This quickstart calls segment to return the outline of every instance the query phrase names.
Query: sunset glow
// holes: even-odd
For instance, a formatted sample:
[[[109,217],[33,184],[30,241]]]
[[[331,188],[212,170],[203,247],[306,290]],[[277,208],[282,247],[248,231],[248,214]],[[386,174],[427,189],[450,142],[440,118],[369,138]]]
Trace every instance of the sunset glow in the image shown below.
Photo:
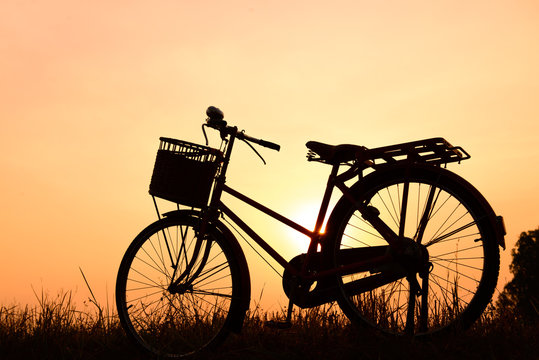
[[[207,106],[216,105],[224,111],[226,120],[251,135],[281,144],[281,152],[260,149],[267,166],[246,146],[237,144],[228,173],[227,184],[306,227],[312,228],[325,186],[330,167],[305,161],[305,142],[315,140],[331,144],[348,143],[373,147],[439,136],[467,150],[473,158],[448,167],[475,185],[505,220],[507,250],[502,254],[499,290],[509,279],[510,251],[521,232],[538,228],[539,138],[539,6],[537,1],[346,1],[127,1],[95,2],[7,0],[0,3],[0,176],[2,245],[0,256],[1,303],[34,303],[33,289],[50,291],[73,290],[81,300],[89,295],[78,268],[82,268],[99,299],[112,298],[116,273],[123,254],[133,237],[156,217],[148,187],[160,135],[204,144],[201,128]],[[280,252],[291,258],[301,251],[301,239],[232,200],[230,205]],[[287,304],[279,279],[246,245],[254,299],[263,291],[262,302],[267,309]],[[218,134],[210,134],[210,146],[219,146]]]

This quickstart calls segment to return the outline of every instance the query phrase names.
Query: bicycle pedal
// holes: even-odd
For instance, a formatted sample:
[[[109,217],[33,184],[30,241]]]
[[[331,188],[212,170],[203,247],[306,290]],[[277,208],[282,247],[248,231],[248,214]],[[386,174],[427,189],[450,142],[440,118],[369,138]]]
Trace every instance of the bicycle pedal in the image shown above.
[[[270,320],[265,322],[265,326],[269,328],[278,329],[289,329],[292,327],[292,323],[289,321],[280,321]]]

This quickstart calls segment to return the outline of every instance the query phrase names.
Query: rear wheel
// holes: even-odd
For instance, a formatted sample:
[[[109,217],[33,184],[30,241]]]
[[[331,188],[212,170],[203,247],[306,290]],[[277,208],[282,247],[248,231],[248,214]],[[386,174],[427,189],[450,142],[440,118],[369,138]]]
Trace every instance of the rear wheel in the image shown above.
[[[150,225],[136,237],[124,255],[117,277],[116,298],[118,313],[122,324],[128,335],[147,351],[165,358],[185,357],[219,344],[229,332],[229,326],[233,316],[238,313],[240,304],[239,284],[240,280],[239,267],[232,250],[225,238],[216,228],[209,232],[203,240],[199,239],[197,230],[198,218],[189,216],[162,219]]]
[[[352,322],[373,327],[385,333],[422,335],[431,334],[443,329],[468,328],[481,314],[491,299],[497,280],[499,268],[499,254],[495,230],[489,220],[491,210],[477,190],[460,177],[442,168],[419,168],[395,169],[367,176],[364,181],[353,188],[355,199],[372,207],[372,211],[380,213],[379,217],[396,233],[406,238],[409,244],[405,255],[400,257],[395,263],[361,272],[339,276],[337,282],[340,289],[338,304]],[[387,242],[361,215],[352,203],[343,199],[336,206],[327,226],[328,239],[334,239],[329,251],[335,266],[342,266],[342,253],[346,249],[369,248],[379,254],[389,250]],[[369,277],[374,280],[376,276],[387,278],[364,292],[358,293],[356,284]]]

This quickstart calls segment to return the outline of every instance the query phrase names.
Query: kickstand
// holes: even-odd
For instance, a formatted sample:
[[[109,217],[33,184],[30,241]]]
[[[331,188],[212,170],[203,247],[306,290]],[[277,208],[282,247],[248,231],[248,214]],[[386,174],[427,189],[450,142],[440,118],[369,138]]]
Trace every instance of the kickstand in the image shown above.
[[[266,321],[265,324],[266,327],[277,329],[288,329],[292,327],[291,318],[293,310],[294,303],[293,305],[293,303],[290,299],[287,312],[287,316],[285,320],[284,321],[274,320]]]

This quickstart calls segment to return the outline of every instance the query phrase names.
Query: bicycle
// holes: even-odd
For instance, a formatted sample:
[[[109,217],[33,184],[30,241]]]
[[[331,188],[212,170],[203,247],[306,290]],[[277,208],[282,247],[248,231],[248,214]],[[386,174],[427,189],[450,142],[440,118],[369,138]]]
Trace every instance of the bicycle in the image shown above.
[[[249,269],[241,247],[233,232],[221,219],[225,218],[235,224],[283,268],[283,289],[290,301],[286,320],[273,323],[277,328],[290,326],[293,305],[308,308],[335,301],[352,323],[397,336],[423,336],[466,329],[480,316],[492,298],[499,272],[499,246],[505,249],[503,217],[497,215],[482,195],[464,179],[446,169],[448,163],[459,162],[471,158],[463,148],[453,146],[440,137],[370,149],[362,146],[345,144],[334,146],[312,141],[307,142],[308,160],[330,165],[331,169],[314,229],[310,230],[271,210],[228,186],[225,179],[235,140],[244,141],[260,156],[251,143],[279,151],[280,145],[249,136],[234,126],[229,126],[218,108],[208,107],[206,123],[202,126],[207,146],[161,137],[149,193],[153,196],[159,219],[144,229],[133,241],[124,255],[117,275],[116,300],[120,321],[130,338],[146,350],[161,357],[184,357],[218,346],[230,332],[240,332],[250,301],[250,280]],[[307,252],[287,261],[220,200],[225,192],[310,238]],[[222,142],[219,149],[208,147],[205,127],[219,131]],[[155,196],[176,203],[177,209],[160,215]],[[321,232],[334,188],[341,191],[342,195],[327,218],[326,230]]]

